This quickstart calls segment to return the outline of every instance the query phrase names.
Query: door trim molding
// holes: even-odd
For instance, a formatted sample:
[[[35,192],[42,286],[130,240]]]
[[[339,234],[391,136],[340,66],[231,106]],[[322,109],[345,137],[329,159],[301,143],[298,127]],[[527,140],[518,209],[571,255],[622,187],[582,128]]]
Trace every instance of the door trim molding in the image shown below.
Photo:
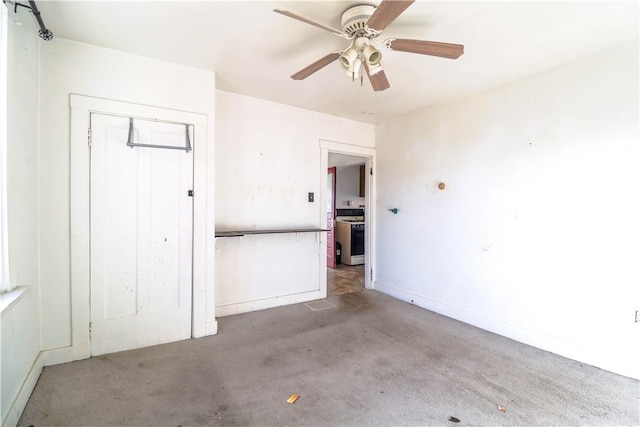
[[[329,247],[329,243],[332,242],[333,252],[331,257],[329,255],[329,250],[326,251],[327,265],[328,268],[336,268],[337,262],[336,248],[335,225],[336,200],[337,167],[327,167],[327,175],[333,174],[332,183],[331,182],[332,188],[331,190],[332,194],[332,201],[326,201],[331,203],[331,223],[328,222],[328,218],[325,219],[326,226],[329,231],[326,235],[327,248]],[[333,259],[333,266],[331,267],[328,261],[331,258]],[[327,187],[327,191],[328,193],[328,185]]]
[[[191,124],[204,131],[202,141],[194,136],[193,145],[194,172],[193,241],[192,337],[200,337],[217,332],[217,325],[215,320],[214,277],[215,229],[213,186],[214,148],[209,141],[208,115],[74,94],[70,94],[71,117],[70,154],[70,218],[71,242],[70,253],[72,345],[70,353],[66,353],[73,360],[91,357],[91,349],[89,329],[90,315],[90,155],[88,140],[91,113],[97,113],[175,121]]]
[[[326,211],[327,199],[326,176],[328,168],[328,156],[329,152],[361,157],[366,158],[366,166],[367,170],[373,169],[375,165],[376,149],[362,146],[320,139],[319,143],[320,147],[320,168],[321,172],[320,181],[320,214],[326,223]],[[376,194],[375,175],[365,174],[368,178],[365,190],[365,283],[366,289],[372,289],[375,281],[375,226]],[[323,238],[320,251],[326,255],[320,258],[320,284],[321,298],[327,298],[327,280],[326,237]],[[374,271],[373,278],[369,272]]]

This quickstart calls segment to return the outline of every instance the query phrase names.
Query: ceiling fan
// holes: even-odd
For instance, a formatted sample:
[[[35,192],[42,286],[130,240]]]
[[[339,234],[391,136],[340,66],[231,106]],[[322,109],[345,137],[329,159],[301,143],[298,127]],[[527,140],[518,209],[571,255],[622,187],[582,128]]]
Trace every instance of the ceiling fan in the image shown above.
[[[390,87],[381,63],[382,55],[378,47],[382,47],[394,51],[400,51],[447,58],[456,59],[464,53],[464,45],[419,40],[390,38],[378,43],[376,39],[382,32],[389,25],[416,0],[382,0],[379,6],[365,5],[353,6],[344,12],[341,19],[342,31],[338,30],[285,10],[275,9],[275,12],[320,28],[351,41],[346,49],[331,53],[304,68],[290,77],[295,80],[303,80],[334,61],[339,60],[341,66],[346,70],[346,74],[354,80],[359,79],[362,85],[363,74],[367,75],[375,91],[382,91]]]

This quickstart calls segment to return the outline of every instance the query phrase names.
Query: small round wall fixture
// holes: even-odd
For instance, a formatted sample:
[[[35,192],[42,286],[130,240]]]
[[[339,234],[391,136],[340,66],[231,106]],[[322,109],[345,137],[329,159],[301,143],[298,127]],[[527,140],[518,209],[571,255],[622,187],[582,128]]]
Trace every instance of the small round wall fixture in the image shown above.
[[[444,190],[446,187],[446,186],[444,182],[440,182],[438,185],[438,187],[440,190]]]

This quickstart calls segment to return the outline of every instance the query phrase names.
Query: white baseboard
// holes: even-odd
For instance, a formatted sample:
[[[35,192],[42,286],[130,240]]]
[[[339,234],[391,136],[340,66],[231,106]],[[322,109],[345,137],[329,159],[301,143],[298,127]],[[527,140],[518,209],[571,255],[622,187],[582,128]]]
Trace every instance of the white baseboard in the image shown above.
[[[277,307],[281,306],[322,299],[321,291],[318,290],[290,295],[263,299],[217,306],[216,307],[216,316],[221,317],[254,311]]]
[[[16,426],[41,374],[44,366],[43,361],[42,352],[37,356],[24,381],[14,401],[7,412],[2,422],[1,426]]]
[[[423,308],[517,341],[550,352],[622,375],[638,379],[640,373],[637,367],[627,366],[623,364],[613,363],[600,351],[573,343],[518,326],[498,319],[493,318],[459,307],[419,295],[391,285],[376,281],[373,288],[380,292]]]
[[[69,347],[58,348],[56,349],[45,350],[41,352],[44,366],[50,366],[70,362],[75,360],[74,357],[73,347],[69,346]]]
[[[73,361],[85,359],[91,357],[91,351],[90,344],[86,345],[78,345],[46,350],[42,351],[41,354],[43,366],[48,366],[71,362]],[[217,334],[217,320],[205,322],[205,336]]]
[[[215,319],[214,321],[210,321],[206,322],[205,329],[205,336],[216,335],[218,331],[218,323]]]

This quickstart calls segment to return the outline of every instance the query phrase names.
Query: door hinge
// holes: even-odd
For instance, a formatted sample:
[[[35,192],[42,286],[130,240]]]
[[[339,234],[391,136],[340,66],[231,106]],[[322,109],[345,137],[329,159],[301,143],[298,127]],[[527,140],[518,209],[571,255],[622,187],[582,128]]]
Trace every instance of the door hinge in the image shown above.
[[[90,127],[88,130],[88,146],[91,147],[92,143],[92,131]]]
[[[92,322],[89,322],[89,336],[91,339],[92,335]]]
[[[188,190],[188,197],[194,197],[194,193],[193,190]]]
[[[373,270],[371,267],[370,272],[370,281],[373,281]]]
[[[370,168],[370,175],[373,175],[373,168]]]

